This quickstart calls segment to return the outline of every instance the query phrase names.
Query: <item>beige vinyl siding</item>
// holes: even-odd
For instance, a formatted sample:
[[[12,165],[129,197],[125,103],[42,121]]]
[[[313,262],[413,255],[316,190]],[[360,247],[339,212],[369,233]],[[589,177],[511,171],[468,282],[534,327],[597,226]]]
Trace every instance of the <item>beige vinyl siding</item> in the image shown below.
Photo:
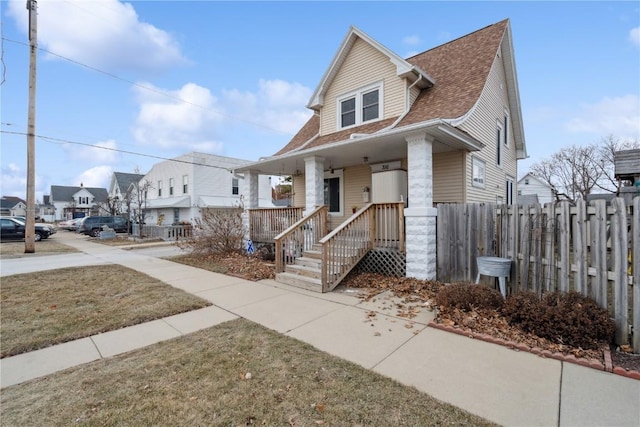
[[[462,151],[454,151],[456,152],[439,153],[433,154],[433,199],[434,203],[462,203],[464,200],[464,181],[465,171],[464,156]]]
[[[415,86],[410,89],[410,105],[412,105],[420,93],[421,91],[421,89]],[[409,85],[410,85],[408,82],[406,83]]]
[[[507,175],[517,177],[517,167],[516,152],[512,137],[513,133],[511,123],[508,123],[508,147],[501,141],[502,165],[497,167],[496,129],[499,122],[504,128],[504,120],[505,108],[508,112],[508,102],[504,68],[502,59],[496,56],[486,85],[480,99],[467,119],[459,127],[477,138],[484,144],[485,148],[478,152],[474,152],[467,156],[466,166],[467,196],[466,202],[487,202],[496,203],[496,196],[505,197],[505,183]],[[485,188],[476,187],[471,184],[472,170],[472,160],[474,156],[484,161],[486,165]],[[504,137],[504,129],[502,129],[502,137]],[[516,190],[514,187],[514,201]]]
[[[292,177],[292,190],[293,194],[292,199],[292,207],[305,207],[305,177],[306,176],[302,175]]]
[[[355,206],[359,209],[366,204],[363,200],[363,189],[365,186],[371,188],[371,171],[369,165],[360,165],[356,166],[344,168],[343,173],[343,208],[343,216],[334,215],[330,215],[329,228],[332,230],[338,226],[352,215],[352,207]],[[293,193],[294,191],[292,206],[297,207],[305,207],[305,177],[302,175],[297,177],[293,177]]]
[[[354,43],[327,91],[324,97],[324,102],[320,114],[320,134],[324,135],[337,131],[337,99],[346,94],[372,84],[382,81],[383,87],[382,119],[398,116],[404,112],[406,93],[405,80],[396,76],[396,66],[391,63],[388,57],[359,38]]]

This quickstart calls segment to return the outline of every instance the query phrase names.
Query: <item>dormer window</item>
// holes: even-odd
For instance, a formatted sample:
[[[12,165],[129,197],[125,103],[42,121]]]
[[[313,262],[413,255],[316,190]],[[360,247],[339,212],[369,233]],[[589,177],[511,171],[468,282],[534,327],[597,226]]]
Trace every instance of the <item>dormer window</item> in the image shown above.
[[[338,99],[338,105],[339,115],[338,120],[339,124],[339,128],[345,128],[380,119],[382,109],[381,101],[382,83],[368,86],[358,91],[350,93]]]

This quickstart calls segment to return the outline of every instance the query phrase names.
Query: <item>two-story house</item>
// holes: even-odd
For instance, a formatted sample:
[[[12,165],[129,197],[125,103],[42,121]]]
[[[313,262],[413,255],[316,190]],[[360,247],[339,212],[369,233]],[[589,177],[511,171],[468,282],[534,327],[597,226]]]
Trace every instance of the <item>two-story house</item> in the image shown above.
[[[14,196],[2,196],[0,199],[0,214],[4,216],[22,216],[26,215],[26,201],[21,198]]]
[[[145,223],[151,225],[168,225],[189,222],[200,216],[200,208],[228,208],[241,206],[244,193],[243,174],[233,174],[233,169],[249,163],[250,161],[195,152],[193,152],[155,164],[139,182],[147,182]],[[256,204],[260,207],[272,207],[270,176],[263,176],[257,182],[258,190],[262,196]]]
[[[143,174],[134,173],[114,172],[111,179],[108,189],[108,195],[110,199],[114,201],[117,205],[119,212],[126,215],[133,206],[133,198],[135,193],[133,190],[132,186],[144,178]]]
[[[64,186],[52,185],[49,201],[54,207],[56,221],[92,215],[97,215],[105,212],[101,210],[101,206],[105,207],[108,197],[107,190],[103,188],[84,187],[82,183],[79,187],[75,186]]]
[[[377,249],[388,254],[390,246],[405,257],[391,256],[390,261],[406,263],[406,276],[428,279],[436,279],[436,204],[452,202],[515,203],[516,193],[517,160],[527,157],[510,23],[504,20],[409,58],[404,59],[357,28],[351,27],[307,104],[314,114],[292,140],[273,156],[236,169],[245,174],[248,194],[247,207],[255,209],[259,197],[253,184],[262,174],[291,174],[293,178],[293,205],[302,209],[304,219],[328,211],[326,229],[322,220],[304,225],[307,234],[290,230],[282,243],[276,238],[277,280],[324,291],[334,288],[359,259]],[[289,273],[297,273],[300,280],[312,273],[296,271],[296,260],[303,250],[306,255],[322,259],[317,282],[290,280]],[[309,236],[310,229],[322,231],[319,235]]]
[[[554,192],[551,186],[539,178],[529,173],[528,173],[518,181],[518,188],[517,186],[518,197],[523,196],[526,198],[529,196],[535,196],[535,203],[539,203],[543,206],[548,203],[553,203],[556,201]]]

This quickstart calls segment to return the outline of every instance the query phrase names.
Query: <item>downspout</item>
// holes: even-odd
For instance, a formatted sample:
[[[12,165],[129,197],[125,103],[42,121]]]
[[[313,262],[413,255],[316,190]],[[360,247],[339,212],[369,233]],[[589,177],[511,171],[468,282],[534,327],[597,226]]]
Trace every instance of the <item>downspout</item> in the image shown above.
[[[419,74],[415,82],[410,85],[407,89],[406,101],[406,105],[405,112],[400,116],[390,125],[380,130],[376,133],[382,132],[393,128],[407,115],[410,110],[410,91],[417,83],[421,81],[423,77],[422,74]]]

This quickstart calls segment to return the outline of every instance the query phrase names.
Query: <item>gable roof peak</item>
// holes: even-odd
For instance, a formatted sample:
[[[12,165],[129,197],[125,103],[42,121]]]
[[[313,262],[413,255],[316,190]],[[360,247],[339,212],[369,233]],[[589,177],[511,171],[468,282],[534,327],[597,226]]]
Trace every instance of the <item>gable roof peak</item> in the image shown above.
[[[348,31],[330,65],[324,74],[306,107],[315,110],[319,109],[324,103],[324,95],[334,78],[337,74],[340,67],[357,39],[360,39],[367,43],[384,55],[396,66],[396,76],[409,78],[412,82],[422,78],[417,85],[423,88],[433,86],[435,82],[433,78],[417,66],[408,62],[404,59],[377,41],[355,26],[351,25]]]

